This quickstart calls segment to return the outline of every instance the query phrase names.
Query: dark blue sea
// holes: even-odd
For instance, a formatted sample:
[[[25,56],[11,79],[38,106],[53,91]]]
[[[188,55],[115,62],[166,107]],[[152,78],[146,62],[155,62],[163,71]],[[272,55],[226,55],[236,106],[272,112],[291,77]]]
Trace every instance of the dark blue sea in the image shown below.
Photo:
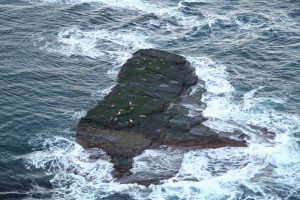
[[[104,200],[122,200],[244,200],[300,200],[300,0],[294,0],[153,0],[0,0],[0,199]],[[209,119],[204,124],[224,134],[238,129],[251,137],[248,141],[249,147],[196,150],[188,152],[177,150],[148,150],[136,158],[132,171],[139,172],[165,173],[171,170],[178,170],[175,176],[156,185],[146,187],[135,184],[118,184],[112,177],[113,166],[105,156],[98,160],[92,159],[90,155],[105,155],[101,149],[85,150],[75,142],[76,125],[81,117],[110,91],[114,84],[121,65],[136,51],[142,48],[156,48],[184,55],[191,63],[200,79],[204,80],[207,91],[203,97],[198,97],[199,103],[184,105],[190,109],[190,115],[200,111]],[[270,139],[253,126],[276,133],[276,138]],[[206,109],[200,106],[201,100],[207,104]]]

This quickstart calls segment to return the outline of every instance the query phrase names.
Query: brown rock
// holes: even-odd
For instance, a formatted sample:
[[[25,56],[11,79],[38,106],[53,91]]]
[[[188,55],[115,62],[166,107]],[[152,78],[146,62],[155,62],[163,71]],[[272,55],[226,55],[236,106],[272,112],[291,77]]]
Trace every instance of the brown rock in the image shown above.
[[[247,146],[244,141],[239,141],[221,137],[200,123],[206,119],[201,116],[194,118],[186,116],[186,109],[182,108],[179,104],[181,97],[186,96],[189,88],[197,83],[198,78],[195,74],[193,69],[185,58],[181,56],[163,51],[151,49],[143,49],[135,53],[134,56],[123,65],[119,74],[117,84],[107,96],[94,108],[89,111],[86,116],[81,119],[78,125],[76,138],[79,143],[86,148],[90,148],[95,147],[103,149],[110,157],[115,169],[114,176],[123,180],[129,180],[127,177],[131,174],[129,170],[132,166],[133,158],[142,153],[145,149],[156,148],[162,145],[166,145],[183,148],[216,148],[228,146],[241,147]],[[130,179],[131,182],[136,182],[147,185],[153,182],[158,182],[157,179],[148,178],[144,180],[140,178],[138,180]],[[205,92],[204,88],[199,91]]]

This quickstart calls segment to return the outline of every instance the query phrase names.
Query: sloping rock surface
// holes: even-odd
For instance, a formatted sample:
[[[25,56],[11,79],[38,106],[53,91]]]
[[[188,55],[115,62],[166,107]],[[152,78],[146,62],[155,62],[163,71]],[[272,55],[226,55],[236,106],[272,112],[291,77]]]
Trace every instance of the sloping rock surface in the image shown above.
[[[198,78],[187,60],[182,56],[159,50],[149,49],[143,49],[136,52],[122,67],[118,76],[118,80],[116,85],[108,95],[95,107],[88,111],[87,115],[80,120],[77,129],[77,141],[86,148],[96,147],[105,150],[110,157],[115,169],[114,176],[118,178],[129,176],[134,157],[142,153],[145,149],[156,148],[162,145],[166,145],[175,147],[200,148],[215,148],[227,146],[246,146],[245,141],[238,141],[222,137],[200,123],[206,119],[201,115],[193,118],[188,116],[188,111],[179,104],[181,98],[187,95],[189,89],[198,82]]]

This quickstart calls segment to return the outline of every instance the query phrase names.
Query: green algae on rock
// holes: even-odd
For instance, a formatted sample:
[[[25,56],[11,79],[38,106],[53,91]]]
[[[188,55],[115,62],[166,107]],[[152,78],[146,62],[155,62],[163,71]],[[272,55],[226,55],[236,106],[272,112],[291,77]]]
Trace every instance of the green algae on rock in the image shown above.
[[[86,148],[96,147],[105,150],[110,157],[115,169],[114,174],[115,178],[123,178],[130,175],[130,169],[132,166],[134,157],[142,153],[145,149],[156,148],[162,145],[166,145],[174,147],[201,148],[215,148],[227,146],[237,146],[241,147],[246,146],[245,142],[222,137],[200,123],[206,119],[202,116],[194,117],[188,117],[188,110],[179,104],[183,96],[187,95],[189,89],[198,82],[198,78],[190,64],[185,58],[179,55],[159,50],[151,49],[143,49],[136,52],[122,67],[118,76],[118,81],[116,85],[108,95],[95,107],[88,111],[87,115],[80,120],[77,129],[77,141]],[[206,90],[203,88],[201,95]]]

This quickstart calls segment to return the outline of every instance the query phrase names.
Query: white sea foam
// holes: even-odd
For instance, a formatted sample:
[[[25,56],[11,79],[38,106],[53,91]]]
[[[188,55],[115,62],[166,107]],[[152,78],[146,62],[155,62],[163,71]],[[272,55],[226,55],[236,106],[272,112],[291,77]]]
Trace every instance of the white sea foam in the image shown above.
[[[252,90],[244,94],[243,97],[245,102],[254,97],[255,93],[264,88],[263,86],[259,86],[259,87]]]
[[[45,139],[42,144],[43,150],[34,152],[25,156],[25,160],[28,168],[43,168],[48,174],[53,176],[51,182],[55,189],[48,191],[53,194],[52,199],[71,199],[79,197],[86,199],[93,199],[95,194],[96,193],[85,192],[97,188],[109,187],[108,183],[113,180],[111,173],[113,167],[104,152],[99,149],[84,150],[81,146],[70,140],[60,137],[55,137],[53,138]]]
[[[183,159],[183,154],[184,152],[180,150],[165,149],[163,150],[147,150],[145,151],[140,155],[134,158],[134,162],[133,167],[131,171],[134,173],[141,173],[139,172],[154,174],[161,174],[168,173],[177,172],[181,164],[181,160]]]
[[[294,133],[300,132],[300,116],[283,113],[266,106],[270,102],[283,104],[286,99],[263,98],[256,95],[263,87],[254,88],[243,95],[243,99],[239,101],[234,100],[236,90],[230,83],[230,78],[225,66],[204,57],[189,57],[190,62],[196,69],[197,75],[204,81],[207,92],[201,100],[208,105],[203,114],[209,119],[205,124],[220,131],[228,131],[240,128],[252,138],[247,148],[228,148],[201,150],[192,151],[184,154],[175,154],[162,150],[149,150],[136,157],[132,171],[136,173],[151,170],[156,173],[163,173],[167,170],[178,170],[172,167],[173,156],[178,160],[183,158],[181,166],[175,177],[165,181],[160,185],[153,185],[147,188],[133,184],[127,184],[121,185],[114,182],[111,175],[112,167],[102,151],[88,152],[75,143],[63,138],[57,138],[45,141],[44,150],[35,152],[27,156],[28,166],[45,169],[54,176],[51,182],[54,186],[54,198],[93,199],[104,197],[111,193],[119,192],[129,194],[136,199],[244,199],[248,197],[255,199],[283,199],[278,195],[285,192],[287,196],[297,192],[300,178],[299,149]],[[120,66],[136,49],[151,47],[147,40],[155,35],[145,35],[137,32],[125,31],[110,31],[105,29],[83,30],[77,27],[61,30],[58,34],[57,41],[47,42],[46,50],[55,53],[59,53],[67,56],[78,55],[101,59],[107,58],[116,66]],[[114,1],[98,0],[97,2],[116,8],[131,9],[147,13],[152,12],[162,17],[174,17],[183,29],[207,24],[212,28],[219,19],[230,23],[236,23],[243,29],[251,29],[251,24],[236,22],[234,16],[220,16],[208,11],[203,12],[205,19],[201,21],[196,16],[187,16],[180,11],[181,3],[167,10],[160,4],[152,4],[148,7],[147,1]],[[274,140],[267,139],[258,131],[250,128],[249,124],[267,128],[277,134]],[[107,90],[95,92],[95,96],[103,97],[110,91],[111,85]],[[91,154],[101,155],[99,160],[90,159]],[[115,68],[107,72],[115,76],[119,68]]]
[[[224,15],[219,15],[212,11],[209,11],[205,9],[199,10],[199,13],[194,15],[188,15],[182,12],[182,8],[186,7],[182,4],[185,2],[199,2],[197,1],[181,1],[177,4],[174,3],[173,5],[153,0],[113,0],[115,1],[107,0],[29,0],[30,3],[35,4],[57,4],[70,5],[86,3],[95,3],[101,6],[102,5],[112,8],[120,10],[124,9],[128,11],[129,10],[137,12],[150,14],[154,14],[158,16],[163,19],[170,19],[175,20],[177,24],[181,26],[181,29],[188,30],[194,27],[201,27],[207,24],[211,28],[217,20],[222,20],[227,23],[235,23],[241,26],[246,26],[241,23],[237,23],[237,21],[230,16]],[[168,23],[168,26],[171,31],[174,28],[172,24]],[[200,12],[204,18],[198,16]],[[153,19],[148,22],[153,24]]]
[[[197,75],[205,81],[207,92],[202,99],[207,105],[204,115],[210,119],[205,124],[221,131],[243,127],[243,131],[250,135],[252,139],[249,143],[249,147],[243,148],[229,148],[197,150],[186,153],[176,153],[165,150],[147,150],[141,156],[136,157],[132,171],[133,173],[150,172],[156,174],[179,170],[173,178],[163,181],[161,185],[153,185],[148,188],[134,184],[119,184],[113,181],[111,174],[112,166],[101,150],[94,150],[90,152],[84,150],[77,144],[62,138],[57,138],[44,142],[45,150],[32,153],[27,158],[28,166],[45,169],[54,176],[51,182],[54,186],[53,198],[95,199],[104,197],[110,194],[118,192],[129,195],[135,199],[166,199],[170,198],[189,199],[239,199],[248,197],[255,199],[281,199],[280,194],[289,195],[295,195],[299,189],[298,182],[300,178],[299,147],[292,133],[299,132],[299,116],[281,113],[260,103],[269,100],[256,96],[257,92],[263,89],[263,85],[244,94],[242,101],[234,101],[235,89],[230,83],[230,78],[225,66],[217,63],[208,58],[202,57],[189,57],[190,62],[196,69]],[[265,139],[263,135],[259,135],[259,131],[253,130],[248,126],[250,124],[265,127],[272,131],[276,132],[276,138],[272,141]],[[100,160],[89,159],[91,156],[100,155]],[[271,100],[282,104],[284,100],[276,99]],[[182,158],[182,163],[178,165]]]
[[[75,112],[72,116],[72,118],[77,119],[79,119],[85,116],[87,113],[86,111],[79,111]]]
[[[146,38],[143,34],[131,31],[113,31],[105,29],[101,29],[89,30],[85,31],[76,26],[69,28],[65,29],[58,32],[57,41],[53,41],[47,43],[45,49],[49,51],[63,54],[67,56],[78,55],[82,56],[86,56],[94,58],[99,58],[107,56],[111,59],[121,59],[121,61],[124,61],[124,54],[126,58],[130,56],[127,55],[138,49],[142,48],[146,48],[151,46],[146,42]]]
[[[284,185],[295,190],[298,188],[296,181],[299,177],[297,173],[300,169],[299,161],[300,157],[298,153],[299,147],[293,134],[300,131],[299,125],[300,121],[299,116],[279,112],[260,103],[266,101],[270,101],[278,103],[284,103],[284,99],[276,99],[255,97],[256,92],[264,88],[263,86],[259,87],[244,94],[243,102],[235,102],[232,98],[236,92],[230,84],[228,74],[225,66],[217,64],[206,58],[190,58],[191,63],[196,67],[196,72],[200,78],[206,81],[207,94],[201,99],[208,105],[203,114],[210,119],[205,124],[220,130],[226,130],[229,122],[233,122],[238,125],[245,127],[249,124],[267,128],[276,133],[276,137],[272,143],[265,140],[255,140],[249,144],[249,148],[231,148],[229,151],[225,149],[210,150],[200,151],[198,155],[183,161],[189,162],[182,165],[183,172],[178,173],[189,173],[196,169],[198,173],[190,173],[195,175],[200,175],[201,182],[210,181],[207,177],[211,175],[209,168],[205,169],[199,166],[202,162],[207,168],[207,165],[214,169],[222,167],[225,173],[217,178],[218,182],[213,182],[213,186],[217,186],[222,188],[222,193],[220,197],[226,193],[233,194],[227,198],[237,198],[238,191],[241,184],[245,185],[252,190],[262,193],[262,199],[274,198],[279,200],[279,196],[274,196],[274,193],[268,194],[268,188],[273,184],[278,187],[277,194],[286,189]],[[239,162],[235,162],[236,158],[241,160],[241,166],[235,166]],[[234,163],[227,163],[223,166],[225,160],[233,161]],[[209,166],[207,160],[215,163]],[[227,177],[220,182],[219,177]],[[261,180],[267,176],[268,182]],[[244,168],[251,171],[242,172]],[[225,169],[232,166],[236,169]],[[205,152],[214,152],[210,155]],[[194,178],[199,180],[199,176]],[[238,180],[233,178],[238,176]],[[216,124],[216,118],[219,119]],[[254,133],[247,132],[251,135]],[[230,187],[226,187],[229,183]],[[281,178],[276,177],[281,175]],[[194,161],[190,160],[197,159]]]
[[[105,29],[82,30],[78,27],[74,26],[74,27],[64,29],[59,31],[56,40],[46,41],[46,45],[43,46],[42,49],[51,53],[61,54],[68,57],[73,56],[85,56],[96,59],[100,59],[104,61],[112,63],[112,68],[107,71],[108,75],[115,78],[119,70],[119,68],[133,53],[139,49],[153,47],[147,41],[147,36],[141,32],[137,32],[126,30],[113,31]],[[101,92],[97,92],[93,95],[99,94],[101,97]],[[40,40],[47,40],[44,38],[40,38]],[[105,94],[106,90],[102,93]]]
[[[101,5],[101,4],[109,7],[117,9],[121,9],[141,11],[147,13],[156,13],[154,12],[165,10],[159,4],[155,4],[150,1],[136,0],[116,0],[112,1],[108,0],[28,0],[29,3],[34,4],[62,4],[68,4],[70,5],[88,3],[96,3]]]
[[[147,13],[154,13],[163,9],[159,4],[155,4],[150,1],[136,0],[117,0],[113,1],[107,0],[99,0],[98,2],[107,6],[115,8],[129,9],[134,10],[141,11]]]
[[[100,89],[92,93],[92,96],[98,99],[98,100],[102,100],[108,93],[109,95],[109,93],[115,85],[113,84],[107,87],[108,88]]]

